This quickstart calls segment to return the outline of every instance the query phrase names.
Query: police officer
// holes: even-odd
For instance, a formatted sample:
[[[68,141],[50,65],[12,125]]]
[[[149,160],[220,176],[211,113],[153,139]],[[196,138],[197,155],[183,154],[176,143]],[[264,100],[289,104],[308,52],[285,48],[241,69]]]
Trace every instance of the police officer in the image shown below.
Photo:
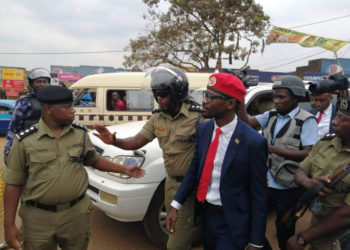
[[[4,149],[4,158],[5,164],[15,135],[21,131],[29,128],[34,124],[38,122],[41,116],[41,110],[39,101],[37,99],[37,93],[40,89],[49,85],[51,79],[49,71],[43,68],[34,68],[29,74],[28,78],[29,86],[29,91],[27,95],[22,96],[17,100],[9,126]]]
[[[95,135],[105,142],[127,150],[134,150],[140,148],[150,142],[156,137],[163,152],[164,164],[168,174],[165,185],[165,204],[168,212],[170,204],[186,173],[192,158],[194,151],[194,138],[196,126],[200,120],[200,108],[189,100],[188,93],[188,81],[186,75],[180,70],[172,66],[158,66],[150,72],[151,87],[155,98],[159,105],[159,109],[155,110],[153,114],[138,134],[133,137],[121,139],[115,137],[115,133],[111,134],[105,127],[96,124],[95,129],[100,133]],[[179,211],[179,215],[176,234],[170,235],[167,245],[167,249],[189,249],[194,242],[199,241],[201,234],[201,229],[199,223],[194,224],[193,217],[194,196],[192,193],[192,198],[188,199]]]
[[[320,197],[319,200],[320,204],[319,209],[310,208],[312,212],[311,227],[299,233],[289,240],[289,249],[303,249],[310,242],[311,249],[324,250],[335,249],[340,249],[339,245],[333,246],[333,242],[339,237],[344,234],[344,230],[349,229],[350,221],[350,174],[344,178],[331,189],[325,188],[319,192]],[[295,180],[297,184],[309,188],[319,182],[330,183],[329,177],[338,169],[343,167],[350,162],[350,98],[340,100],[337,114],[332,123],[335,134],[329,134],[324,137],[314,146],[306,159],[300,163],[300,169],[296,170]]]
[[[22,220],[23,228],[24,249],[48,249],[57,250],[57,245],[62,249],[87,249],[90,229],[90,214],[92,207],[91,201],[85,194],[88,184],[88,178],[83,165],[88,165],[103,171],[121,172],[133,177],[140,177],[144,175],[144,171],[137,166],[124,166],[118,165],[98,156],[90,141],[85,127],[71,123],[74,119],[73,96],[71,90],[58,86],[50,86],[39,90],[38,99],[42,105],[43,115],[39,123],[16,135],[9,155],[7,167],[4,172],[2,179],[6,182],[4,196],[4,218],[5,238],[8,245],[16,249],[20,249],[21,236],[15,225],[15,219],[19,199],[22,199],[19,214]]]
[[[256,127],[260,126],[263,130],[263,134],[267,139],[269,145],[268,178],[268,188],[269,208],[276,210],[276,225],[277,237],[280,249],[286,249],[287,240],[295,233],[295,224],[287,228],[281,221],[286,212],[297,202],[303,190],[295,185],[293,170],[298,167],[298,163],[304,159],[314,143],[318,140],[317,125],[316,120],[312,114],[298,107],[298,101],[305,97],[305,87],[303,82],[300,78],[290,75],[280,77],[274,81],[273,86],[274,103],[275,109],[253,117],[249,116],[246,111],[244,101],[240,107],[240,118],[251,126]],[[267,240],[263,249],[271,249]]]

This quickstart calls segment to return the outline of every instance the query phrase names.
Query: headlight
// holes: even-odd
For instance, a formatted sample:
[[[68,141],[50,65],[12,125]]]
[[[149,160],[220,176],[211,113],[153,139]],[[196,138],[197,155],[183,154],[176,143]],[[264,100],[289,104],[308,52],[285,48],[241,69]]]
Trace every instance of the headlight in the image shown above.
[[[114,158],[113,157],[112,162],[121,165],[141,166],[140,167],[142,166],[145,159],[143,156],[118,156]],[[121,178],[125,179],[130,178],[129,176],[125,174],[112,172],[108,172],[110,175]]]

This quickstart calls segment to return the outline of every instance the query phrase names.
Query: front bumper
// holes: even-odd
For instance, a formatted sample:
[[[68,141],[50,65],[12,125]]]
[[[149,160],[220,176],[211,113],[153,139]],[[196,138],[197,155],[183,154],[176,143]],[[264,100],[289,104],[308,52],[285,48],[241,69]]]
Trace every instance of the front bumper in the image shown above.
[[[89,179],[89,186],[86,194],[92,199],[93,204],[104,212],[108,216],[119,221],[131,222],[142,221],[146,213],[153,195],[159,184],[158,182],[154,183],[135,184],[121,183],[97,175],[93,170],[86,168]]]

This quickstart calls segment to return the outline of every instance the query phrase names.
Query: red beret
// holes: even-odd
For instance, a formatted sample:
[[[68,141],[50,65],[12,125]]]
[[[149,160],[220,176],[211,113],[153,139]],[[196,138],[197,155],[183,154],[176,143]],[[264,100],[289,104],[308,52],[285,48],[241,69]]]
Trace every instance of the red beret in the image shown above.
[[[214,73],[209,77],[209,81],[207,87],[207,88],[234,98],[241,102],[246,93],[246,90],[241,80],[237,77],[231,74],[223,73]]]

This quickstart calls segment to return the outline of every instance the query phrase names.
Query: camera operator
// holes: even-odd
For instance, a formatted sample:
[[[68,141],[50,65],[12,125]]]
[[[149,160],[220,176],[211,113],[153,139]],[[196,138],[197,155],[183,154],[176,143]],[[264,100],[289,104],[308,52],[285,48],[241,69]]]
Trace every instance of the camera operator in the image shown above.
[[[318,131],[319,139],[320,139],[325,135],[334,131],[331,122],[334,118],[336,114],[336,106],[332,103],[333,95],[330,93],[325,93],[317,95],[313,95],[313,93],[311,93],[313,101],[312,101],[314,106],[310,111],[311,114],[315,115],[317,122]]]
[[[347,90],[349,87],[349,83],[346,77],[338,73],[338,74],[331,75],[325,79],[322,80],[315,83],[310,82],[309,88],[311,95],[313,109],[309,111],[317,118],[318,130],[318,134],[320,139],[326,134],[334,132],[333,127],[331,122],[334,118],[336,114],[336,106],[332,102],[333,97],[332,93],[336,94],[340,97],[346,98],[348,95]]]

